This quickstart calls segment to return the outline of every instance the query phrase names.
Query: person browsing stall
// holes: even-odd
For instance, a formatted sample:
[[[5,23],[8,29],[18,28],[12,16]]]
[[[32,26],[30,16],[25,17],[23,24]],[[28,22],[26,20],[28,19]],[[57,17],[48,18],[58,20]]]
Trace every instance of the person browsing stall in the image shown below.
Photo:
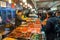
[[[24,20],[25,22],[24,18],[25,18],[22,10],[18,10],[16,14],[16,18],[15,25],[17,26],[21,25]]]

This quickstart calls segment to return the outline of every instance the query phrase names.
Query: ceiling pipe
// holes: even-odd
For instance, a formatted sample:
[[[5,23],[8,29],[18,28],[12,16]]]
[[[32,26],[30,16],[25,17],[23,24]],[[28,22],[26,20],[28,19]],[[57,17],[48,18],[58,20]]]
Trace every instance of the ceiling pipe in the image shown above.
[[[49,8],[56,7],[56,4],[57,6],[60,2],[58,2],[54,4]]]

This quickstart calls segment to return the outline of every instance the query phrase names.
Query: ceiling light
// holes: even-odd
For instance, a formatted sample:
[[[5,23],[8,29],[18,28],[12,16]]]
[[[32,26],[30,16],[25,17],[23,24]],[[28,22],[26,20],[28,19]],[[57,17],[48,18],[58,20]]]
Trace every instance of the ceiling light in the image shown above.
[[[10,0],[7,1],[10,3],[12,3],[12,1]]]
[[[24,3],[26,3],[26,0],[23,0]]]
[[[32,7],[29,3],[28,6],[29,7],[32,9]]]
[[[20,3],[20,5],[23,5],[23,3]]]
[[[27,5],[27,3],[24,4]]]

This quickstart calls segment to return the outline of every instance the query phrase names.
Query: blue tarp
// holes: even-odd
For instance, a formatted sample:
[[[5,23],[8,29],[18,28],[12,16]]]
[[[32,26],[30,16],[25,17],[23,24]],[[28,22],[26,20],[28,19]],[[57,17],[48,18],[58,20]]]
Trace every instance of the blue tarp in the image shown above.
[[[7,17],[12,19],[15,18],[16,10],[11,8],[8,8],[0,7],[0,14],[3,20],[3,22],[6,22]]]

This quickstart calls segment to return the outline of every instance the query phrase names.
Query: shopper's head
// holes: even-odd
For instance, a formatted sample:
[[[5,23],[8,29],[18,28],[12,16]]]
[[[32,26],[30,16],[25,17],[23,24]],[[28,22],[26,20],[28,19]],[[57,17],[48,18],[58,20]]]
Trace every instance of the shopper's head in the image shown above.
[[[38,14],[41,20],[43,20],[47,18],[47,17],[46,13],[41,13],[39,14]]]
[[[21,16],[23,14],[22,11],[23,10],[18,10],[17,15]]]
[[[59,10],[56,12],[56,16],[60,16],[60,11]]]
[[[47,16],[48,18],[53,17],[53,12],[47,12]]]

